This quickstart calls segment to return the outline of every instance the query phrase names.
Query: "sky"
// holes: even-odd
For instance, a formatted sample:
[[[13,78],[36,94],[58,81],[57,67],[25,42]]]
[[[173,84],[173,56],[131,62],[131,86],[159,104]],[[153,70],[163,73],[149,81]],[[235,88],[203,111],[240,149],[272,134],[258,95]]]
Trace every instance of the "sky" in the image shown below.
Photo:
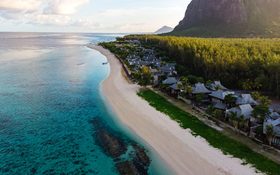
[[[0,0],[0,31],[11,32],[98,32],[121,33],[148,32],[153,32],[165,25],[175,27],[184,16],[187,6],[190,2],[190,0]]]

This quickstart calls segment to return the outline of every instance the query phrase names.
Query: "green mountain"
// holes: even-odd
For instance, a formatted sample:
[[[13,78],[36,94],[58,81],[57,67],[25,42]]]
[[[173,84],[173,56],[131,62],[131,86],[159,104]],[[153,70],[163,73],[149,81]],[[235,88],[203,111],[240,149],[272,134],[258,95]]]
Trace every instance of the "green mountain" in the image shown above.
[[[280,0],[192,0],[188,7],[184,18],[174,30],[171,34],[174,35],[195,36],[200,37],[280,37]]]

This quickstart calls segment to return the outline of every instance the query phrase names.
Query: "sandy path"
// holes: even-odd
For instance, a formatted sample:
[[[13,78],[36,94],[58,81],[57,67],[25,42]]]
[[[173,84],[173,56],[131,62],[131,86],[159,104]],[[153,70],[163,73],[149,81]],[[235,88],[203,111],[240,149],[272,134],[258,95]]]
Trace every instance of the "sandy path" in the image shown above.
[[[180,128],[178,124],[163,114],[157,111],[145,101],[138,97],[136,93],[139,88],[139,86],[128,83],[121,73],[122,67],[120,63],[115,56],[108,51],[98,46],[90,46],[94,49],[97,50],[107,57],[111,70],[109,77],[102,83],[102,90],[108,106],[116,113],[120,121],[148,143],[159,155],[176,174],[187,175],[217,175],[221,174],[242,175],[246,175],[255,174],[255,169],[241,165],[241,160],[226,156],[220,151],[210,146],[204,139],[195,137],[186,130]]]

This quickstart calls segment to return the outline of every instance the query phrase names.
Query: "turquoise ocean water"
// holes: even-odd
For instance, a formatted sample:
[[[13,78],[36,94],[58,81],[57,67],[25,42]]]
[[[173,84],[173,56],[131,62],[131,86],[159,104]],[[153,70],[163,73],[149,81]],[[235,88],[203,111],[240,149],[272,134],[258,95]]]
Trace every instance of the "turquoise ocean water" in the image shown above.
[[[103,123],[102,128],[119,134],[122,139],[137,142],[146,148],[152,160],[150,168],[150,174],[168,174],[166,170],[151,148],[145,145],[144,142],[119,123],[112,113],[105,106],[100,89],[100,83],[106,78],[110,69],[108,65],[101,65],[107,59],[98,52],[86,47],[85,44],[114,40],[117,35],[95,34],[65,34],[31,33],[0,33],[0,174],[6,175],[37,174],[89,174],[112,175],[117,174],[114,161],[95,143],[94,134],[97,128],[90,121],[97,119]]]

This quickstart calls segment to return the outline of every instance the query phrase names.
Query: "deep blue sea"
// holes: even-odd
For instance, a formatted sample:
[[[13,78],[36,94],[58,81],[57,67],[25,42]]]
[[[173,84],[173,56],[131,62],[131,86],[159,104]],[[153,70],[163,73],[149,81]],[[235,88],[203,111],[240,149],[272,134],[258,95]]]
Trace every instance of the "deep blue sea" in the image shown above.
[[[122,139],[138,143],[147,149],[152,161],[149,172],[153,174],[168,174],[154,152],[132,133],[118,122],[116,117],[105,106],[100,89],[100,84],[106,77],[110,70],[109,65],[101,65],[107,59],[98,52],[86,47],[85,44],[114,40],[117,35],[107,34],[67,34],[33,33],[0,33],[0,175],[51,174],[90,174],[111,175],[118,174],[113,159],[106,154],[96,142],[95,137],[96,130],[100,128],[93,125],[92,121],[97,120],[102,123],[101,128],[119,134]]]

